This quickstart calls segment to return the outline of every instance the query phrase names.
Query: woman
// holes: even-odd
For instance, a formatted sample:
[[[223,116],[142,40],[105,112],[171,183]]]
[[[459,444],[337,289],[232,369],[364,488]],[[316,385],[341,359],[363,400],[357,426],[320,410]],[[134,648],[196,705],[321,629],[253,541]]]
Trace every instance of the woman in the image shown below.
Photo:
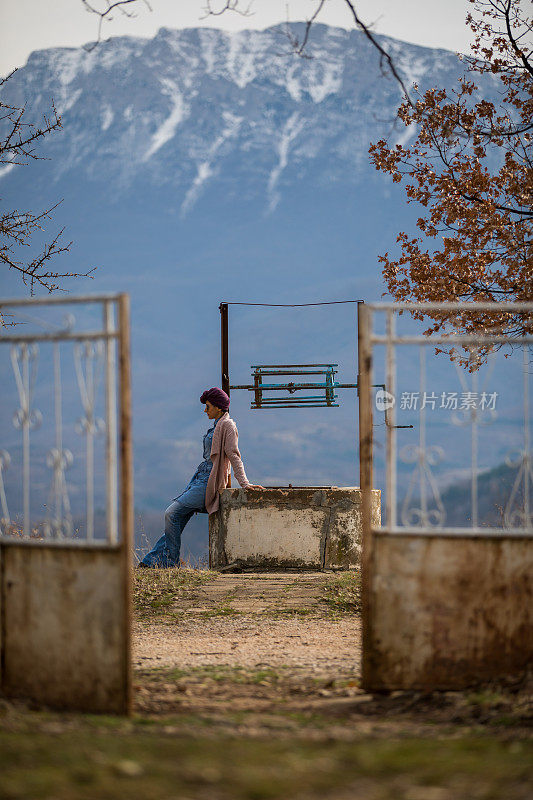
[[[186,524],[195,512],[214,513],[219,508],[219,492],[228,485],[232,465],[235,476],[241,487],[251,489],[263,488],[250,484],[247,478],[238,448],[238,434],[236,425],[229,415],[230,398],[223,390],[215,387],[203,392],[199,402],[205,404],[205,413],[214,423],[203,438],[203,450],[204,460],[199,466],[184,492],[176,498],[165,511],[165,532],[159,539],[153,548],[140,563],[139,567],[178,567],[180,563],[181,534]]]

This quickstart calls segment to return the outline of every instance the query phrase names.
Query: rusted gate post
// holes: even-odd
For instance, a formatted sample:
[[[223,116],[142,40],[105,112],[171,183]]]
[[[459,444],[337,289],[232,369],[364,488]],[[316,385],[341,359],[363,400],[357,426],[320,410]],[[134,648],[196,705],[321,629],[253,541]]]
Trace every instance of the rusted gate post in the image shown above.
[[[221,303],[219,307],[221,318],[221,388],[230,397],[229,360],[229,330],[228,307],[228,303]],[[228,487],[231,487],[231,472],[228,479]]]
[[[362,550],[361,565],[363,633],[362,640],[363,647],[362,664],[362,682],[364,687],[370,669],[369,658],[371,651],[369,644],[371,606],[370,599],[370,575],[372,560],[372,493],[373,474],[372,451],[373,442],[372,413],[372,350],[370,340],[371,320],[372,310],[361,302],[358,306],[358,374],[359,414],[359,450],[360,484],[362,500]]]
[[[228,303],[221,303],[219,307],[221,318],[221,388],[229,397],[230,393],[229,366],[229,335],[228,312]]]
[[[131,641],[132,613],[132,563],[134,520],[132,423],[130,318],[130,300],[127,294],[123,293],[119,297],[118,306],[119,330],[120,425],[120,511],[122,552],[124,575],[124,633],[125,637],[124,662],[125,711],[131,714],[132,706]]]

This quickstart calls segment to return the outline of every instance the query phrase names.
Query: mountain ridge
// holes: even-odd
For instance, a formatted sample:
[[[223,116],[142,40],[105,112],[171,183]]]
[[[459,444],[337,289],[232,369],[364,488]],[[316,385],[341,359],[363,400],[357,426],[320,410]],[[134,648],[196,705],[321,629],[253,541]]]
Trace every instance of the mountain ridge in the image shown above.
[[[367,148],[372,130],[379,136],[386,128],[378,120],[385,108],[389,126],[401,96],[394,81],[377,80],[375,90],[368,87],[367,72],[379,74],[377,53],[359,32],[316,26],[309,45],[313,59],[288,59],[273,55],[283,31],[279,25],[264,32],[245,31],[229,33],[213,29],[160,30],[153,39],[118,37],[88,53],[81,48],[44,50],[31,54],[26,67],[13,77],[6,88],[15,106],[34,94],[33,112],[40,116],[48,110],[50,97],[54,97],[69,136],[55,137],[44,144],[45,154],[60,159],[57,174],[81,167],[89,178],[113,177],[123,189],[140,174],[149,181],[160,181],[184,188],[180,212],[187,213],[209,181],[228,171],[224,162],[235,169],[236,185],[255,171],[263,183],[267,211],[275,208],[288,166],[298,169],[301,176],[318,167],[321,182],[360,176],[368,162]],[[408,54],[389,39],[400,65],[409,62],[410,78],[421,79],[432,64],[448,70],[460,62],[451,54],[408,45]],[[100,140],[97,152],[87,137],[87,130]],[[244,164],[235,163],[237,154],[246,159]],[[328,164],[319,165],[327,151]],[[400,131],[404,142],[411,132]]]

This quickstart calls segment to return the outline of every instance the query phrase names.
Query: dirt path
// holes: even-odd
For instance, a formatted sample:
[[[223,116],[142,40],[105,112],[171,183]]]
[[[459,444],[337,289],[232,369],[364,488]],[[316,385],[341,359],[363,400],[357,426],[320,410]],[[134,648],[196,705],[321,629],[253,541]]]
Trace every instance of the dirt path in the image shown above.
[[[134,626],[134,664],[136,672],[136,706],[141,713],[207,715],[211,723],[235,724],[235,714],[246,713],[248,728],[257,729],[257,714],[261,715],[259,728],[274,724],[290,729],[286,714],[312,710],[313,704],[325,702],[325,698],[350,698],[358,692],[361,644],[361,617],[354,610],[358,596],[358,577],[352,573],[338,577],[330,573],[275,573],[191,576],[191,583],[183,572],[178,575],[148,575],[139,576],[144,594],[137,603],[138,618]],[[272,718],[283,712],[283,720]]]
[[[263,736],[275,730],[277,736],[333,737],[339,740],[370,736],[440,736],[444,732],[502,726],[504,736],[524,730],[531,718],[531,693],[508,691],[437,693],[396,692],[389,696],[367,695],[360,686],[361,630],[359,578],[355,573],[277,573],[225,575],[191,570],[145,570],[136,572],[133,663],[135,671],[135,712],[178,732]]]
[[[257,574],[220,575],[199,587],[180,602],[173,619],[157,622],[137,621],[134,630],[134,665],[144,668],[157,667],[172,667],[186,669],[223,665],[253,669],[285,666],[298,667],[306,672],[336,676],[357,673],[359,668],[361,623],[358,615],[333,616],[323,602],[324,590],[331,576],[320,573]]]

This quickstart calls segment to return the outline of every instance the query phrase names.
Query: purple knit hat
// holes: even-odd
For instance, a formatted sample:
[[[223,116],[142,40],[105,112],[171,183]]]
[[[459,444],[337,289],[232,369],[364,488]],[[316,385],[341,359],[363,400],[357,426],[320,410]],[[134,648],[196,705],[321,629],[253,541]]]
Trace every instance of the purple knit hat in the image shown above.
[[[228,411],[230,404],[230,398],[224,391],[217,387],[213,387],[208,390],[205,390],[201,396],[200,402],[204,404],[208,401],[213,405],[224,411]]]

